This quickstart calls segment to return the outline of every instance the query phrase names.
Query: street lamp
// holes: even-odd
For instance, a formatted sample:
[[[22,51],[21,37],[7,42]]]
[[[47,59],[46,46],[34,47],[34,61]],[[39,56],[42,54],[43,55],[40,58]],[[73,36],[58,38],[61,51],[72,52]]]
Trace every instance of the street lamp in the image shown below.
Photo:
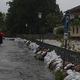
[[[27,29],[28,24],[24,25],[26,26]]]
[[[28,24],[25,24],[26,29],[27,31]]]
[[[42,13],[40,11],[38,14],[38,18],[41,19],[42,17]]]
[[[42,13],[40,11],[38,14],[38,18],[41,19],[42,17]],[[39,30],[40,28],[40,19],[39,21]],[[40,37],[40,41],[43,41],[41,39],[41,35]]]

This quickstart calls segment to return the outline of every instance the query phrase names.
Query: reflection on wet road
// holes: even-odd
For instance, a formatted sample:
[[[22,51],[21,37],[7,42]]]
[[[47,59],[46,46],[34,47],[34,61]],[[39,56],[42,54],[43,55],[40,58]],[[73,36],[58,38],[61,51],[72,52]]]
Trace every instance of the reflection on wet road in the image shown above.
[[[39,61],[35,60],[33,56],[34,54],[26,48],[23,48],[22,46],[22,48],[17,45],[17,42],[8,40],[4,40],[4,42],[2,46],[0,48],[0,80],[53,80],[52,72],[51,74],[50,71],[46,68],[44,63]]]

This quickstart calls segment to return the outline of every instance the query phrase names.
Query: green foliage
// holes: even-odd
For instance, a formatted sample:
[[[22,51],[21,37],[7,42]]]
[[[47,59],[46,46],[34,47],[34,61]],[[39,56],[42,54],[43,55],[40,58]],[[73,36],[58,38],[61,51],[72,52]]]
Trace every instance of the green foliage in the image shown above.
[[[5,14],[1,12],[0,13],[0,31],[5,31],[6,27],[5,26]]]
[[[64,72],[60,70],[58,70],[55,74],[55,80],[64,80]]]
[[[80,19],[78,18],[74,18],[71,22],[72,27],[73,26],[76,26],[80,25]]]
[[[9,34],[12,33],[18,34],[31,33],[43,33],[49,32],[54,29],[52,28],[55,27],[58,23],[59,25],[62,14],[60,11],[59,7],[56,3],[56,0],[22,0],[24,1],[20,0],[14,0],[11,2],[9,2],[10,8],[8,10],[6,21],[7,29]],[[39,12],[43,13],[42,14],[42,18],[40,20],[38,16]],[[26,24],[28,24],[27,28],[26,29]]]
[[[63,35],[64,33],[64,29],[61,27],[56,29],[56,34]]]

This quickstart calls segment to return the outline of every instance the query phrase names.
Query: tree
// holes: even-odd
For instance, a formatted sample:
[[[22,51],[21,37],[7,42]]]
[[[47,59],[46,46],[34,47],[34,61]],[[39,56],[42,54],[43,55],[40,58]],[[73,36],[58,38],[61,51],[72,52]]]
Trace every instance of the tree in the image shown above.
[[[57,21],[60,17],[59,18],[56,16],[61,16],[60,13],[59,7],[56,3],[56,0],[22,0],[24,1],[20,0],[14,0],[11,2],[9,2],[10,8],[8,10],[6,22],[7,27],[9,35],[11,33],[20,34],[21,32],[21,34],[26,32],[27,29],[27,33],[42,33],[42,29],[44,33],[45,31],[46,33],[47,27],[45,26],[49,26],[50,23],[51,23],[55,24],[56,24],[58,23],[55,23],[55,19],[53,19],[52,20],[52,22],[50,22],[50,20],[51,19],[47,17],[50,15],[54,17],[52,18],[58,18],[57,19]],[[38,18],[38,14],[39,12],[42,13],[42,18],[40,19]],[[24,25],[28,24],[27,28],[26,30],[26,26]],[[50,26],[49,29],[52,29]],[[56,15],[52,15],[53,14],[57,14]],[[48,20],[49,22],[47,22]]]
[[[1,12],[0,13],[0,31],[5,31],[5,14]]]

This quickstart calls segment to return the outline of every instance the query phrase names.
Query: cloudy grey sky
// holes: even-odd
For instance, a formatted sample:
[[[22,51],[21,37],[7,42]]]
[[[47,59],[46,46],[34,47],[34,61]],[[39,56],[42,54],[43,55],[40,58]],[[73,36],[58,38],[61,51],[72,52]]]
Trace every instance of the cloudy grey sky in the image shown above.
[[[65,11],[74,7],[80,5],[80,0],[56,0],[57,1],[57,5],[58,3],[60,8],[62,11]],[[7,1],[12,1],[10,0],[0,0],[0,11],[5,12],[7,12],[7,10],[9,6],[7,5],[6,4]]]
[[[63,11],[65,11],[74,7],[80,5],[80,0],[56,0],[59,5],[60,9]]]
[[[6,1],[7,2],[12,0],[0,0],[0,12],[5,12],[6,13],[8,8],[10,8],[8,7],[10,6],[6,5]]]

